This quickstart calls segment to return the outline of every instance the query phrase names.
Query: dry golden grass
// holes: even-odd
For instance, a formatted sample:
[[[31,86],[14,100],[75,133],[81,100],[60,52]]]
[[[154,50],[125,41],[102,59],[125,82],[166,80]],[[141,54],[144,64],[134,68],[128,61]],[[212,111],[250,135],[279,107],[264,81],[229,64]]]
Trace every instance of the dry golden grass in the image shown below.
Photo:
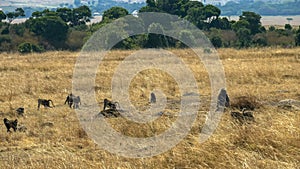
[[[209,108],[210,85],[208,75],[203,65],[190,50],[170,50],[183,59],[194,73],[204,103],[200,108],[197,119],[188,135],[180,143],[170,150],[162,154],[150,158],[127,158],[115,155],[97,146],[86,134],[81,127],[75,112],[63,104],[66,96],[71,90],[72,74],[78,53],[62,52],[50,52],[42,54],[19,55],[0,53],[0,118],[18,119],[20,124],[26,126],[28,130],[24,133],[18,132],[6,133],[5,126],[1,122],[0,129],[0,168],[158,168],[299,168],[300,158],[300,111],[296,109],[283,109],[273,105],[281,99],[291,99],[300,100],[300,54],[300,48],[289,49],[275,48],[259,48],[243,50],[222,49],[218,51],[225,69],[227,89],[232,102],[236,102],[239,97],[244,96],[255,99],[261,106],[253,111],[257,122],[241,126],[234,122],[230,115],[231,108],[226,110],[217,129],[209,139],[201,145],[198,141],[200,132],[205,120],[205,115]],[[164,91],[169,101],[165,110],[172,116],[163,116],[155,121],[147,124],[137,124],[121,118],[108,119],[109,123],[118,131],[126,135],[137,137],[149,137],[164,132],[174,121],[179,108],[177,104],[179,96],[178,87],[170,75],[154,70],[145,70],[134,78],[130,86],[130,99],[136,102],[136,106],[145,109],[150,91],[157,87]],[[95,87],[98,101],[111,97],[110,88],[111,77],[116,67],[122,59],[135,51],[111,51],[100,65],[106,67],[98,71]],[[37,98],[52,99],[56,107],[52,109],[45,109],[37,110]],[[15,110],[19,107],[25,107],[25,117],[17,117]],[[53,127],[42,126],[48,122],[53,122]]]

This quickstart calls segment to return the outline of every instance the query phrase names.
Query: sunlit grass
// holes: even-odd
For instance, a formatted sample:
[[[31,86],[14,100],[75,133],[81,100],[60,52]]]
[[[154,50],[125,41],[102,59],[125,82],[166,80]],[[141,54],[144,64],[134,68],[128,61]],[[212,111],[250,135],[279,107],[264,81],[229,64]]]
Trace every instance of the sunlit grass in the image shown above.
[[[204,66],[190,50],[170,50],[177,56],[183,59],[192,71],[197,82],[202,102],[197,119],[190,132],[177,146],[162,154],[149,158],[132,159],[115,155],[96,145],[86,134],[81,127],[75,112],[64,105],[65,98],[71,90],[74,65],[79,53],[65,52],[49,52],[41,54],[20,55],[16,54],[0,54],[0,118],[18,119],[20,124],[25,125],[28,129],[26,133],[7,133],[4,125],[0,124],[0,168],[295,168],[299,167],[300,155],[300,111],[295,109],[283,109],[271,105],[283,99],[293,99],[300,100],[300,62],[299,58],[300,48],[289,49],[276,48],[238,49],[218,49],[219,55],[224,66],[228,93],[233,103],[239,96],[254,96],[261,105],[259,109],[254,109],[255,123],[242,126],[234,122],[229,113],[233,108],[226,110],[216,131],[203,145],[198,142],[199,137],[209,105],[211,91],[209,78]],[[156,70],[147,70],[138,74],[131,82],[129,91],[131,100],[138,107],[147,107],[150,92],[155,88],[159,87],[165,94],[169,101],[165,111],[170,114],[150,123],[142,124],[134,123],[122,118],[108,119],[109,123],[118,131],[126,135],[134,137],[149,137],[164,132],[177,118],[178,105],[172,103],[179,99],[179,91],[174,79],[167,74]],[[120,62],[135,51],[113,51],[108,54],[100,65],[95,83],[95,89],[99,103],[105,98],[111,98],[111,82],[114,71]],[[37,98],[52,99],[56,107],[52,109],[45,109],[37,110]],[[15,111],[19,107],[25,107],[25,117],[18,117]],[[42,126],[46,122],[52,122],[54,127]],[[101,104],[99,111],[103,108]]]

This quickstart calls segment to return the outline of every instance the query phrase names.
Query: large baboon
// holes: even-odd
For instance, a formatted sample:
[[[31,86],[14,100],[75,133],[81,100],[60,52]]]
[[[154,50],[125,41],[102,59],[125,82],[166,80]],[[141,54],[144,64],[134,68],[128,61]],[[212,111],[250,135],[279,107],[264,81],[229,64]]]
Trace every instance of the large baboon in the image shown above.
[[[51,102],[53,107],[55,107],[52,100],[40,99],[38,99],[38,111],[40,107],[40,105],[44,105],[42,106],[52,108],[50,105],[50,101]]]
[[[104,105],[103,109],[104,111],[106,107],[108,107],[113,110],[117,110],[117,104],[119,108],[119,103],[118,102],[114,102],[107,99],[104,99]]]
[[[67,97],[64,104],[68,103],[68,104],[71,109],[73,104],[73,108],[75,109],[79,108],[79,104],[81,104],[81,101],[80,96],[76,96],[71,93],[67,96]]]
[[[230,105],[230,100],[226,90],[223,88],[222,88],[219,93],[218,97],[217,106],[217,110],[220,110],[221,106],[222,108],[226,107],[229,107]]]
[[[7,128],[7,132],[10,132],[10,128],[14,128],[13,129],[16,133],[18,122],[18,121],[16,118],[13,122],[13,120],[8,120],[7,118],[3,118],[5,119],[3,120],[6,127]]]
[[[156,97],[154,93],[152,92],[151,91],[150,98],[150,103],[156,103]]]

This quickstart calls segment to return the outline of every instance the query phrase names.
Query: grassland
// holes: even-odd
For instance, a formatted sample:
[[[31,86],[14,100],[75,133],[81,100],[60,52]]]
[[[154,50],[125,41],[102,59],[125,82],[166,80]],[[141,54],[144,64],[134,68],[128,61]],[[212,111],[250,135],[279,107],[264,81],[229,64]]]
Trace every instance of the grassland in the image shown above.
[[[300,110],[294,107],[281,108],[275,105],[281,100],[286,99],[300,100],[300,48],[289,49],[275,48],[243,49],[242,50],[228,49],[218,49],[219,54],[225,69],[227,88],[230,97],[233,103],[237,103],[239,97],[244,96],[255,99],[257,106],[253,113],[257,122],[240,126],[230,116],[230,111],[235,110],[234,106],[226,110],[214,134],[205,142],[200,144],[198,140],[209,106],[210,85],[208,75],[203,65],[190,50],[170,50],[175,54],[183,59],[193,72],[198,83],[199,91],[204,101],[199,111],[198,116],[189,133],[178,145],[168,151],[156,156],[147,158],[126,158],[111,153],[98,146],[89,138],[80,125],[75,112],[63,104],[67,95],[71,91],[74,66],[78,53],[64,52],[51,52],[25,55],[0,53],[0,118],[18,119],[20,124],[27,127],[27,132],[6,133],[5,126],[1,122],[0,129],[0,168],[135,168],[271,168],[299,168],[300,158]],[[120,117],[107,120],[115,130],[133,137],[149,137],[163,132],[175,121],[178,108],[176,104],[168,103],[178,99],[178,88],[172,78],[164,73],[150,70],[138,74],[132,81],[130,92],[132,101],[136,101],[136,106],[142,107],[147,105],[149,93],[154,87],[160,87],[169,100],[165,111],[171,113],[173,116],[163,116],[155,121],[148,124],[138,124],[129,122]],[[102,99],[111,97],[110,84],[112,76],[117,65],[127,56],[135,51],[112,51],[105,58],[97,75],[95,86],[98,102]],[[45,109],[37,110],[37,98],[45,98],[52,99],[56,107],[52,109]],[[25,107],[25,117],[18,117],[15,111],[19,107]],[[43,126],[50,121],[54,126]]]

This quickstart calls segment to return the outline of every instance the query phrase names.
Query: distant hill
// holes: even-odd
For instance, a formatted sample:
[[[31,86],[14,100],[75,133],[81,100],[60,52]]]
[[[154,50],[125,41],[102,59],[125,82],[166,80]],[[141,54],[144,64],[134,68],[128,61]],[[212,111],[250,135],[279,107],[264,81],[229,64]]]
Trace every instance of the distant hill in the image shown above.
[[[75,0],[46,0],[42,1],[38,0],[1,0],[0,7],[4,12],[7,12],[14,11],[16,8],[21,7],[25,10],[26,17],[30,17],[33,11],[40,11],[46,8],[50,9],[55,8],[62,7],[66,7],[71,8],[80,6],[85,5],[89,6],[93,13],[97,14],[101,14],[106,10],[110,8],[115,6],[119,6],[124,8],[127,9],[131,14],[134,10],[138,10],[142,7],[146,5],[145,0],[80,0],[75,4],[74,5]]]

